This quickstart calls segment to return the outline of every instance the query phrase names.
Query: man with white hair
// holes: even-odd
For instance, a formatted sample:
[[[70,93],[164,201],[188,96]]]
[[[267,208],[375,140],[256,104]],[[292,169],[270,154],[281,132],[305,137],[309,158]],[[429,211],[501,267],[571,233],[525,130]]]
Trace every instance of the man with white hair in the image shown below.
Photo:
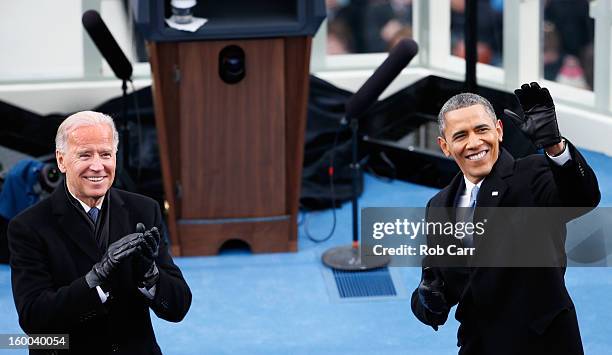
[[[69,117],[59,126],[56,138],[56,159],[60,171],[65,174],[65,185],[61,186],[47,199],[26,210],[12,220],[8,230],[13,293],[21,327],[27,334],[69,334],[69,353],[162,354],[153,332],[149,311],[149,307],[162,319],[177,322],[183,319],[191,305],[191,292],[180,271],[173,262],[164,238],[160,236],[162,219],[158,204],[150,198],[113,188],[118,142],[118,135],[112,118],[99,112],[83,111]]]

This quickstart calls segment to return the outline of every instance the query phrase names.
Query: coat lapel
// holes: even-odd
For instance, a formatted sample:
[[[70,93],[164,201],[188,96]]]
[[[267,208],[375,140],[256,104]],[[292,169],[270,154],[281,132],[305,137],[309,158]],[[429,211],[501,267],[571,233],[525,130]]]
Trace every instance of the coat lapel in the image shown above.
[[[102,254],[97,244],[92,230],[78,210],[73,206],[68,198],[65,186],[59,186],[54,192],[51,197],[52,203],[53,214],[57,216],[58,223],[61,229],[67,237],[73,241],[92,261],[96,262],[101,259]]]
[[[110,225],[109,232],[109,244],[113,243],[129,233],[135,233],[135,226],[129,226],[130,213],[125,204],[125,203],[116,189],[111,188],[109,195],[109,204],[110,210],[109,221]]]
[[[443,223],[450,222],[455,222],[457,209],[455,208],[459,197],[465,188],[465,184],[462,173],[458,173],[453,179],[448,186],[439,193],[434,200],[431,201],[428,212],[428,222],[439,222]],[[439,238],[435,243],[446,248],[451,244],[461,248],[461,242],[455,238]],[[453,263],[458,261],[454,260]]]
[[[458,199],[461,194],[465,189],[465,184],[464,179],[462,173],[458,173],[453,179],[449,185],[449,188],[444,190],[442,195],[444,203],[443,206],[448,207],[456,207]]]
[[[503,148],[501,153],[490,174],[485,179],[481,185],[476,204],[477,207],[474,216],[474,221],[491,220],[492,215],[503,199],[508,189],[508,186],[504,179],[513,174],[514,166],[514,158]],[[475,246],[478,247],[482,238],[475,238]],[[484,207],[485,209],[479,209],[478,207]]]
[[[446,208],[453,209],[456,205],[457,199],[460,193],[465,189],[465,185],[462,174],[458,173],[451,181],[448,186],[440,191],[429,203],[429,207],[438,208]]]
[[[514,159],[506,150],[502,150],[499,158],[489,175],[485,179],[481,185],[477,200],[477,207],[497,207],[503,199],[508,187],[507,183],[503,179],[513,174],[514,163]]]

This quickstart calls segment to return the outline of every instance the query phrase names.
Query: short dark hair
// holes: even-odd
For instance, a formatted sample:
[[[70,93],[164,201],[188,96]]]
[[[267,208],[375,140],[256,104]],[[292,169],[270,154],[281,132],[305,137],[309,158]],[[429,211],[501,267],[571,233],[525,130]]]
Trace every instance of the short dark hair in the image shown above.
[[[483,97],[479,95],[471,93],[460,93],[447,100],[441,109],[438,115],[438,124],[440,135],[444,136],[445,120],[445,114],[451,111],[480,104],[495,123],[497,119],[495,113],[495,111],[489,101]]]

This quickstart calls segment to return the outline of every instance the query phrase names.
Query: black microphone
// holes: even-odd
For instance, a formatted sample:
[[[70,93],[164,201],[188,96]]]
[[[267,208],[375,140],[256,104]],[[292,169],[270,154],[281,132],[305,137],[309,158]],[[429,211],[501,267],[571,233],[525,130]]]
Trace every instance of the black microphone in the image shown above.
[[[346,110],[346,117],[350,118],[354,118],[366,112],[374,103],[380,95],[397,76],[401,71],[414,57],[418,52],[418,46],[416,42],[411,39],[406,39],[401,40],[391,51],[383,63],[377,68],[373,74],[362,86],[355,94],[350,97],[345,106]]]
[[[101,18],[98,12],[94,10],[87,10],[82,17],[82,23],[89,35],[100,52],[112,69],[117,78],[125,81],[129,81],[132,75],[132,65],[123,52],[113,37],[111,33]]]

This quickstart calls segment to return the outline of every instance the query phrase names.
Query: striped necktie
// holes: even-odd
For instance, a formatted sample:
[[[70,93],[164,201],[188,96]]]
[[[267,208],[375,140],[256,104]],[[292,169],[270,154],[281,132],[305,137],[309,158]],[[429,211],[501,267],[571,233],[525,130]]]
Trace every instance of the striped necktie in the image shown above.
[[[90,218],[95,225],[98,217],[98,215],[100,210],[96,207],[94,207],[90,209],[88,213],[87,213]]]

